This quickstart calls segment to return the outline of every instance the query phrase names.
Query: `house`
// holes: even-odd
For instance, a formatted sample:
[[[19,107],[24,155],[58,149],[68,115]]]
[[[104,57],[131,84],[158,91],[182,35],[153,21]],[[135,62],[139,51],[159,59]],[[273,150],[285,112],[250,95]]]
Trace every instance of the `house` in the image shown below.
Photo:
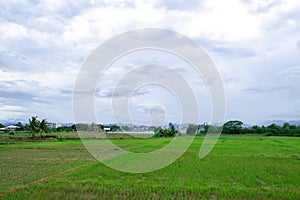
[[[103,128],[104,132],[108,132],[111,131],[111,128],[109,127],[105,127]]]
[[[14,131],[19,128],[21,128],[19,126],[11,125],[1,128],[0,129],[2,131],[8,130],[13,131]]]
[[[138,130],[144,131],[149,129],[149,127],[147,126],[140,126],[139,125]]]
[[[55,129],[60,127],[63,125],[60,123],[49,123],[48,126],[49,129]]]

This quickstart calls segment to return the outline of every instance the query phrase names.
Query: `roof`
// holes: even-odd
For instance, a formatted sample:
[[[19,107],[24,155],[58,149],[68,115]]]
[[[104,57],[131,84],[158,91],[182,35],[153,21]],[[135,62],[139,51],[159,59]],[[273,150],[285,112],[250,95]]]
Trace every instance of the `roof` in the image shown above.
[[[0,129],[1,130],[15,129],[20,128],[19,126],[11,125],[1,128]]]
[[[4,127],[7,128],[12,128],[16,129],[17,128],[21,128],[18,126],[11,125]]]

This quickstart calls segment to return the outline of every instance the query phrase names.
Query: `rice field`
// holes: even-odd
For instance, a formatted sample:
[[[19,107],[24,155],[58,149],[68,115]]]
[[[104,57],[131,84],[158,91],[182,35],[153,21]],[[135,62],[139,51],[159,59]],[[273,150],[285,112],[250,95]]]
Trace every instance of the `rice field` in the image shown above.
[[[11,143],[6,141],[1,143],[0,148],[1,161],[0,166],[0,199],[7,199],[300,199],[300,138],[292,137],[238,136],[227,136],[221,136],[217,144],[209,155],[203,159],[199,159],[198,152],[204,137],[197,137],[188,150],[174,163],[163,169],[148,173],[138,173],[134,174],[117,171],[106,166],[91,156],[80,140],[59,140],[35,142],[15,141]],[[126,150],[136,152],[149,152],[161,148],[169,142],[171,138],[126,138],[124,139],[112,139],[113,143]],[[98,143],[104,140],[90,140]]]

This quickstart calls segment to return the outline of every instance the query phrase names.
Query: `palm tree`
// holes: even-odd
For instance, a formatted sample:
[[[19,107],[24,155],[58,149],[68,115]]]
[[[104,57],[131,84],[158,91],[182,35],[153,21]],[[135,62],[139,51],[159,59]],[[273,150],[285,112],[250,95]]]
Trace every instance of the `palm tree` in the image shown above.
[[[29,119],[29,123],[30,133],[32,134],[32,138],[35,138],[35,135],[38,131],[39,133],[39,124],[40,124],[38,120],[37,121],[37,116],[34,117],[33,115],[31,119]]]
[[[39,124],[39,129],[42,137],[43,132],[44,133],[48,133],[48,129],[49,131],[48,126],[49,124],[46,119],[43,119]]]

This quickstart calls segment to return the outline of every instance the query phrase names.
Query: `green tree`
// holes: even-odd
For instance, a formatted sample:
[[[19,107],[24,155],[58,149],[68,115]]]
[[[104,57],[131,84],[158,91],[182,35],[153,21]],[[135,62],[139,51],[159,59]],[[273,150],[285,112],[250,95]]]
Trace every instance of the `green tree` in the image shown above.
[[[71,124],[71,128],[73,132],[76,132],[77,131],[76,126],[74,123],[72,126]]]
[[[272,135],[280,135],[281,129],[281,127],[280,126],[275,124],[274,122],[273,124],[272,124],[267,127],[269,131],[267,131],[272,133]]]
[[[289,123],[284,123],[282,128],[285,129],[289,129],[290,127]]]
[[[43,119],[39,124],[39,128],[41,136],[43,136],[43,133],[48,133],[49,131],[48,124],[49,126],[49,124],[46,119]]]
[[[74,130],[73,128],[75,127],[69,126],[59,126],[61,127],[57,127],[56,130],[58,132],[70,132]]]
[[[35,138],[36,134],[37,132],[38,134],[39,130],[40,123],[37,118],[37,116],[32,116],[31,120],[30,118],[29,121],[29,128],[32,138]]]
[[[169,128],[165,129],[164,129],[160,127],[155,128],[154,131],[155,132],[154,137],[170,137],[174,136],[179,133],[179,132],[172,123],[169,123]]]
[[[176,129],[174,125],[170,122],[169,124],[169,128],[167,132],[168,135],[167,136],[171,137],[169,136],[174,136],[180,131],[176,130]]]
[[[234,121],[229,121],[224,124],[223,127],[222,133],[227,134],[241,134],[243,129],[242,126],[243,122],[236,120],[232,120]]]
[[[21,122],[19,122],[16,124],[14,125],[20,127],[16,129],[19,131],[24,131],[24,127]]]
[[[103,131],[104,129],[104,125],[100,124],[97,124],[98,130]]]
[[[87,125],[89,124],[79,123],[77,124],[75,124],[77,132],[78,131],[87,131],[89,126]]]
[[[110,125],[110,128],[112,132],[121,131],[121,130],[120,126],[116,125]]]
[[[197,125],[189,124],[187,130],[186,129],[186,134],[190,135],[194,135],[197,134],[199,126]]]
[[[125,131],[132,131],[132,128],[126,125],[124,126],[122,126],[121,129]]]

